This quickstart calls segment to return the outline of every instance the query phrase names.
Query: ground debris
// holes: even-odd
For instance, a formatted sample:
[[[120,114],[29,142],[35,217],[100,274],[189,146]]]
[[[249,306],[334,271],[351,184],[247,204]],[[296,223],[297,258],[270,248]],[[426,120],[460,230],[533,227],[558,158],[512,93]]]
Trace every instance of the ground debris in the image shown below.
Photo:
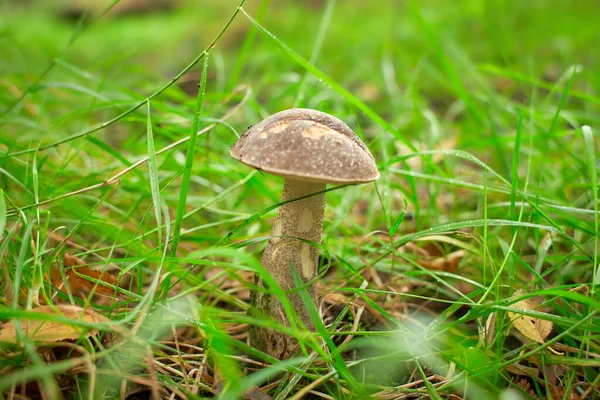
[[[512,312],[507,312],[511,322],[518,331],[526,337],[538,343],[543,344],[545,339],[551,332],[553,327],[553,323],[549,321],[536,318],[525,315]],[[512,307],[517,309],[521,309],[529,311],[534,310],[540,306],[533,298],[527,298],[529,299],[522,300],[513,304]],[[524,293],[519,290],[514,294],[518,296]]]
[[[32,341],[43,343],[57,342],[67,340],[75,340],[83,335],[90,336],[98,333],[98,329],[78,326],[50,320],[34,319],[24,320],[19,320],[21,328],[26,336],[29,336]],[[88,323],[100,323],[107,322],[110,320],[90,308],[84,309],[78,306],[63,304],[59,304],[54,306],[39,306],[31,310],[31,312],[45,314],[49,316],[57,316],[76,321],[80,321]],[[17,328],[15,320],[5,323],[0,331],[0,342],[11,343],[18,343],[18,337]]]
[[[105,305],[109,305],[120,297],[115,289],[118,287],[118,282],[116,277],[107,271],[98,271],[91,268],[82,260],[65,252],[63,259],[64,270],[62,272],[59,266],[54,266],[50,272],[50,280],[52,284],[56,289],[64,294],[70,293],[76,297],[82,298],[86,298],[92,295],[94,302]],[[61,297],[54,296],[59,302]]]

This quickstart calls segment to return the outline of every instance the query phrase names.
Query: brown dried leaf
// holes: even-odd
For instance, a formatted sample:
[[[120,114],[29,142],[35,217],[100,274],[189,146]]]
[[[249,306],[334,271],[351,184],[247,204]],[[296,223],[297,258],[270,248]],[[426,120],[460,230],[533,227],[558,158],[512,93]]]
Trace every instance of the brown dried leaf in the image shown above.
[[[28,320],[20,320],[21,326],[26,335],[30,337],[33,341],[45,343],[76,339],[83,335],[92,336],[98,331],[79,326],[64,324],[59,322],[44,320]],[[46,306],[39,306],[30,311],[56,316],[60,316],[74,320],[81,320],[85,322],[106,322],[110,320],[92,309],[88,308],[84,310],[81,307],[68,304],[59,304],[54,307]],[[6,323],[0,331],[0,342],[9,343],[17,343],[17,335],[15,321],[11,321]]]
[[[69,285],[71,292],[76,296],[81,296],[86,297],[91,293],[111,298],[116,295],[114,290],[108,287],[96,283],[79,275],[83,275],[112,285],[117,286],[117,279],[111,274],[105,271],[96,271],[87,266],[85,262],[78,258],[65,253],[63,258],[63,262],[65,267],[65,272],[66,282],[64,282],[62,277],[58,268],[52,268],[50,275],[51,281],[53,285],[66,294],[65,283]]]
[[[321,300],[321,307],[322,309],[324,305],[348,304],[350,302],[350,298],[342,294],[336,293],[326,293]]]
[[[565,397],[565,393],[566,391],[564,387],[560,387],[552,386],[550,388],[550,392],[552,399],[564,399]],[[581,398],[574,390],[570,390],[566,398],[569,400],[580,400]]]
[[[416,260],[418,264],[428,269],[435,270],[439,270],[444,271],[453,272],[457,269],[458,265],[467,252],[464,250],[457,250],[445,256],[439,257],[433,259],[427,260]]]
[[[67,253],[65,253],[63,257],[64,266],[68,268],[71,267],[75,267],[86,266],[85,262],[77,257],[71,255]]]
[[[534,399],[538,399],[539,398],[536,393],[534,389],[532,388],[530,383],[525,379],[521,379],[517,382],[517,386],[519,386],[523,391],[529,395]]]
[[[468,248],[462,248],[465,243],[455,239],[448,238],[444,235],[433,235],[421,238],[414,242],[408,242],[400,248],[401,251],[415,255],[415,262],[427,269],[454,272],[463,258],[467,253]],[[461,248],[452,252],[448,253],[448,245]]]
[[[507,312],[509,318],[517,330],[526,337],[538,343],[544,343],[545,338],[551,333],[553,326],[552,322],[512,312]],[[524,310],[535,310],[538,306],[537,302],[532,298],[528,298],[512,305],[511,307]],[[523,291],[519,290],[514,295],[521,295]]]

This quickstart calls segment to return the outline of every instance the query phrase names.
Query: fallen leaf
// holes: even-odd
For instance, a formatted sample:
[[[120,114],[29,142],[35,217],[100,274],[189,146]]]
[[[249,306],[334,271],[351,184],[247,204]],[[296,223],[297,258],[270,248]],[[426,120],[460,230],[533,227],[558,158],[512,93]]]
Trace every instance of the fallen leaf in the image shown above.
[[[533,317],[512,312],[507,312],[509,319],[517,330],[526,337],[538,343],[544,343],[545,338],[551,333],[553,326],[552,322]],[[511,307],[528,311],[535,310],[538,306],[537,302],[532,297],[513,304]],[[514,294],[517,296],[521,295],[523,292],[519,290]]]
[[[96,271],[87,266],[85,262],[78,258],[65,253],[63,258],[64,270],[64,279],[58,267],[52,268],[50,275],[51,281],[54,286],[64,293],[66,293],[65,285],[68,284],[72,294],[78,297],[87,297],[90,293],[107,298],[117,297],[114,290],[101,284],[97,284],[95,281],[100,281],[110,285],[117,286],[117,279],[111,274],[105,271]],[[90,280],[86,279],[86,277],[92,278],[94,281]]]
[[[517,386],[519,386],[523,391],[529,395],[534,399],[538,399],[539,398],[536,393],[534,389],[532,388],[530,383],[525,379],[521,379],[517,382]]]
[[[565,399],[565,393],[566,391],[564,387],[560,387],[552,386],[550,388],[550,392],[552,399]],[[582,398],[573,390],[570,390],[567,395],[566,399],[569,400],[578,400]]]
[[[469,247],[467,243],[453,238],[449,238],[444,235],[430,235],[432,236],[423,237],[414,242],[408,242],[398,249],[403,252],[415,255],[415,262],[427,269],[454,272],[457,268],[461,261],[465,256]],[[448,247],[462,247],[458,250],[449,252]]]
[[[57,321],[24,319],[19,321],[22,329],[33,341],[44,343],[57,342],[65,340],[74,340],[83,335],[89,336],[97,334],[97,330],[79,326],[66,324]],[[59,304],[54,307],[46,306],[40,306],[32,309],[33,312],[62,317],[73,320],[80,320],[86,322],[108,322],[110,320],[90,308],[84,309],[78,306],[74,306],[69,304]],[[9,343],[17,343],[17,338],[16,325],[14,321],[8,321],[0,330],[0,342]]]
[[[429,260],[425,259],[416,260],[417,263],[427,269],[444,271],[453,272],[457,269],[458,265],[467,252],[464,250],[458,250],[451,253],[441,257],[434,258]]]

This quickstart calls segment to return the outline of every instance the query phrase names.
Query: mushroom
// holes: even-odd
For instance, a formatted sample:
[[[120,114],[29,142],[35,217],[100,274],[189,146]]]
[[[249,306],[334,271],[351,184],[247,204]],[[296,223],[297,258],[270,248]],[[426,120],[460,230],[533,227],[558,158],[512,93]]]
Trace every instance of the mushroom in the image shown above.
[[[264,172],[284,177],[284,186],[281,205],[261,262],[282,289],[288,292],[288,300],[302,322],[308,329],[313,330],[314,326],[299,294],[289,292],[296,287],[291,269],[292,265],[304,283],[314,280],[318,274],[319,250],[309,242],[320,243],[323,227],[326,184],[356,184],[374,181],[380,176],[373,157],[365,145],[344,122],[326,113],[309,109],[290,109],[275,114],[248,129],[230,150],[231,156],[243,163]],[[251,326],[249,334],[251,345],[278,359],[285,359],[294,355],[298,347],[296,341],[282,333],[265,327]],[[281,302],[271,296],[261,278],[257,276],[257,285],[261,290],[252,293],[252,308],[256,315],[266,314],[282,324],[289,326],[289,322]],[[305,287],[313,302],[317,304],[317,289],[313,284]]]

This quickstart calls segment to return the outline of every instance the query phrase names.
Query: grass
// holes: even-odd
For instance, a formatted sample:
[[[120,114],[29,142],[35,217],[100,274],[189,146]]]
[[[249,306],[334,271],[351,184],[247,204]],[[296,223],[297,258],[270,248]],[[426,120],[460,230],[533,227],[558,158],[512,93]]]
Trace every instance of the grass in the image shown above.
[[[37,2],[34,8],[5,2],[0,11],[0,322],[42,319],[101,331],[74,341],[38,344],[20,335],[21,346],[0,344],[0,391],[6,398],[47,397],[115,398],[132,394],[183,398],[259,396],[258,390],[275,398],[600,398],[600,326],[597,157],[600,114],[597,7],[595,1],[424,1],[420,2],[248,1],[219,1],[186,1],[171,10],[128,14],[102,8],[68,19],[60,3]],[[320,314],[313,334],[247,316],[253,273],[265,273],[259,261],[279,204],[283,180],[252,171],[230,158],[228,149],[246,128],[276,111],[297,106],[315,108],[338,116],[354,129],[375,156],[382,176],[376,184],[329,188],[321,253]],[[281,362],[246,345],[248,323],[277,328],[297,337],[305,350],[294,359]],[[31,311],[38,304],[74,303],[109,318],[110,322],[89,322]],[[552,332],[540,342],[532,341],[509,320],[508,311],[553,323]],[[114,282],[67,265],[66,252],[95,269],[111,271]],[[531,298],[540,306],[524,310],[517,302]]]

